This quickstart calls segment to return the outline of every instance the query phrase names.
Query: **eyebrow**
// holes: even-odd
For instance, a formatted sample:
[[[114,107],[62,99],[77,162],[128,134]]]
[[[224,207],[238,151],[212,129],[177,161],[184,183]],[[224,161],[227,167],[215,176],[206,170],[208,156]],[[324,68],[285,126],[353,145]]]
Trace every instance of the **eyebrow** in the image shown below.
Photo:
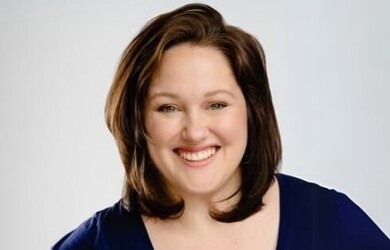
[[[167,92],[159,92],[157,93],[153,93],[155,94],[151,95],[150,100],[152,100],[159,97],[166,97],[175,99],[179,99],[179,96],[175,94]]]
[[[173,93],[167,92],[160,92],[156,93],[155,92],[152,96],[151,94],[150,100],[152,100],[159,97],[166,97],[174,99],[179,99],[181,98],[177,95]],[[221,89],[217,90],[215,90],[207,92],[206,93],[204,96],[207,97],[209,97],[220,94],[225,94],[230,96],[235,99],[236,98],[233,93],[227,90]]]
[[[205,94],[206,97],[208,97],[220,94],[225,94],[230,96],[235,99],[236,98],[233,93],[227,90],[221,89],[217,89],[219,90],[210,91]]]

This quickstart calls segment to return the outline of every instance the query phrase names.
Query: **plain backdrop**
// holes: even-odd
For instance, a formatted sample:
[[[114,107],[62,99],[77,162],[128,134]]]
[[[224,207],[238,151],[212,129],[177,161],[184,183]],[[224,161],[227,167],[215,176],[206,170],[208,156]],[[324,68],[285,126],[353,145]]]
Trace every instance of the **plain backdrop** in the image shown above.
[[[61,237],[97,211],[111,205],[120,199],[124,173],[113,138],[105,127],[104,114],[105,98],[113,77],[120,55],[129,42],[147,21],[158,14],[174,9],[189,1],[108,1],[86,0],[76,1],[0,0],[0,200],[0,249],[47,249]],[[282,172],[294,175],[346,193],[369,214],[388,236],[390,232],[389,164],[390,160],[390,48],[390,1],[383,0],[253,1],[204,1],[219,10],[228,22],[244,29],[257,37],[264,47],[267,57],[270,82],[281,131],[284,150]]]

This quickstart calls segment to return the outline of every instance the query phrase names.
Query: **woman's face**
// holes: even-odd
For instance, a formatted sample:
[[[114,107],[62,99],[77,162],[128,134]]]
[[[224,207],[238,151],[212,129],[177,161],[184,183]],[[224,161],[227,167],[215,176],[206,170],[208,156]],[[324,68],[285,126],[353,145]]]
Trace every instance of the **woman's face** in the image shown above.
[[[175,46],[164,53],[161,64],[153,75],[151,85],[147,95],[145,114],[145,124],[149,137],[147,145],[151,158],[164,177],[171,190],[180,195],[205,195],[223,199],[232,194],[238,187],[241,181],[239,165],[245,151],[247,140],[247,116],[245,100],[227,60],[220,51],[212,47],[205,47],[185,44]]]

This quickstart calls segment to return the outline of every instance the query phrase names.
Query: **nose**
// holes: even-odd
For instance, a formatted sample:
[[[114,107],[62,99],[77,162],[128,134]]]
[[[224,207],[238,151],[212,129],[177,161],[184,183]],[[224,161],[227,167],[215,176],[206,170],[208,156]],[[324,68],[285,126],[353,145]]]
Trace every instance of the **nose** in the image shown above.
[[[209,133],[209,129],[207,125],[206,119],[202,118],[202,116],[198,114],[190,114],[192,115],[188,115],[185,119],[185,123],[182,130],[181,134],[183,139],[189,142],[194,143],[198,143],[203,141],[208,137]]]

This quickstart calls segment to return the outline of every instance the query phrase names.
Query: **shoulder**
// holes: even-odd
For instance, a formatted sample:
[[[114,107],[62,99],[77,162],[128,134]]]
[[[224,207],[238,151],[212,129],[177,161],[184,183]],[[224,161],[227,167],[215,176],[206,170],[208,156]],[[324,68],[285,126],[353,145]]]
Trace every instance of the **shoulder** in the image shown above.
[[[291,236],[293,231],[296,236],[300,234],[304,235],[309,233],[314,235],[325,233],[331,228],[338,215],[337,200],[335,195],[336,191],[325,188],[315,183],[313,183],[291,176],[281,174],[277,174],[277,179],[279,184],[280,196],[281,230],[288,230],[287,235]],[[314,229],[319,232],[313,232]]]
[[[284,210],[288,214],[290,219],[302,220],[303,218],[318,219],[324,218],[324,216],[337,214],[338,194],[335,190],[331,190],[314,183],[295,177],[281,174],[277,174],[277,179],[279,184],[280,190],[281,210]],[[291,209],[297,210],[293,213]],[[321,215],[321,218],[320,218],[316,215]],[[313,215],[310,218],[309,215]]]
[[[146,245],[148,242],[148,238],[141,218],[139,214],[125,209],[121,201],[112,206],[97,212],[74,230],[66,235],[54,245],[52,249],[124,249],[124,246],[139,246]],[[148,248],[140,248],[144,250]]]
[[[390,249],[390,241],[386,236],[369,217],[363,210],[344,194],[334,190],[323,187],[315,183],[310,182],[294,177],[278,173],[277,178],[280,188],[280,205],[281,213],[280,236],[283,241],[287,241],[291,243],[306,244],[305,246],[310,248],[321,249]],[[312,244],[322,245],[322,247],[315,248]]]

